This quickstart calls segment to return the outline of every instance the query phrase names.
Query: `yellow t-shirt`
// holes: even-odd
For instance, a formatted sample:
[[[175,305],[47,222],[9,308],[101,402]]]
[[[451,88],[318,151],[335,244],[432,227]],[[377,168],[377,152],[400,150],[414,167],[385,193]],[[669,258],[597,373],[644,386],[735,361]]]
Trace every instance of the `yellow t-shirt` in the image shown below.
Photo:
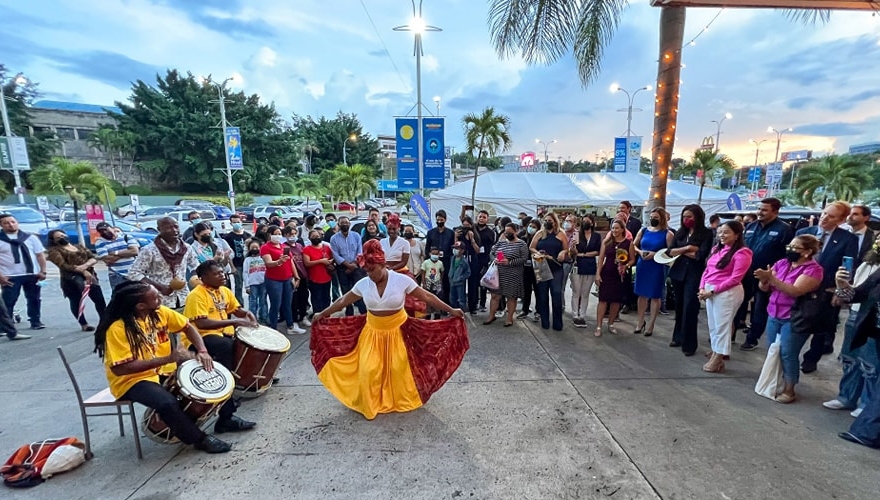
[[[123,375],[115,375],[110,368],[138,359],[128,341],[125,330],[125,326],[122,320],[117,320],[107,329],[104,356],[105,369],[111,393],[115,398],[120,398],[134,385],[138,382],[146,380],[158,383],[159,379],[159,373],[164,373],[166,366],[133,374]],[[148,360],[170,354],[171,350],[169,334],[181,332],[188,323],[186,317],[164,306],[160,306],[157,312],[158,320],[154,325],[146,320],[136,320],[146,339],[147,347],[139,359]]]
[[[195,327],[195,320],[204,318],[221,321],[229,319],[230,315],[241,307],[230,288],[224,287],[214,289],[199,285],[189,293],[184,310],[184,314]],[[222,329],[207,330],[199,329],[200,333],[203,337],[209,335],[219,335],[234,336],[234,327],[229,326]],[[189,347],[189,339],[183,338],[184,346]]]

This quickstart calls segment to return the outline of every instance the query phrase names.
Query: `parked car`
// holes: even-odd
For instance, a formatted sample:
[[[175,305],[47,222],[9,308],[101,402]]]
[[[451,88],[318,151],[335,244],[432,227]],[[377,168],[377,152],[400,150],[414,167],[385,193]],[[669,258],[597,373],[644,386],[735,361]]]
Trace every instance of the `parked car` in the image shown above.
[[[243,222],[254,222],[254,211],[256,207],[252,206],[246,206],[244,207],[236,207],[237,214],[241,217]]]
[[[32,203],[23,205],[33,209],[41,213],[45,213],[45,216],[51,221],[58,221],[60,217],[61,209],[55,205],[50,203],[48,209],[43,211],[40,210],[38,204]]]
[[[180,210],[180,206],[171,205],[162,206],[152,207],[146,208],[138,212],[138,218],[160,217],[172,212]]]
[[[320,201],[313,199],[307,200],[309,201],[304,200],[292,206],[293,211],[299,211],[305,213],[311,213],[316,215],[320,215],[323,211],[323,206]]]
[[[175,202],[175,205],[182,207],[192,207],[199,210],[213,210],[216,219],[227,219],[232,215],[232,211],[227,207],[214,204],[205,200],[180,199]]]
[[[281,218],[285,220],[292,217],[302,218],[302,213],[295,214],[289,207],[278,205],[274,205],[264,206],[256,206],[253,213],[253,217],[258,223],[263,224],[267,223],[269,219],[273,214],[278,213],[280,214]]]
[[[141,246],[145,246],[153,242],[157,234],[144,231],[133,225],[117,219],[116,226],[123,230],[128,237],[136,239]],[[44,246],[48,246],[48,232],[57,229],[64,231],[71,243],[76,244],[80,243],[76,228],[76,222],[60,222],[56,227],[40,230],[38,234]],[[89,238],[88,222],[84,220],[80,222],[83,233],[86,238],[85,246],[95,252],[95,247],[91,242],[91,238]]]
[[[146,220],[140,222],[139,226],[145,231],[154,233],[158,233],[157,223],[159,219],[166,217],[170,217],[175,219],[180,227],[181,235],[191,224],[188,219],[191,208],[188,207],[184,209],[171,212],[164,215]],[[219,233],[224,233],[230,230],[231,226],[228,220],[217,220],[212,210],[198,210],[203,221],[210,222]]]
[[[0,206],[0,213],[7,213],[13,215],[17,221],[20,229],[26,232],[35,233],[47,227],[47,223],[50,226],[54,225],[55,223],[38,211],[29,207],[20,205],[18,206]]]
[[[341,211],[350,211],[355,209],[355,206],[353,202],[345,201],[341,201],[334,204],[334,210]],[[359,201],[358,206],[358,210],[364,210],[364,203]]]
[[[63,208],[60,213],[59,222],[70,222],[75,221],[75,214],[73,208]],[[110,222],[121,219],[120,217],[105,209],[103,211],[104,221]],[[87,220],[87,214],[85,210],[81,209],[79,211],[78,209],[80,220]]]
[[[136,206],[129,204],[117,207],[116,212],[117,215],[124,218],[126,217],[133,216],[137,213],[150,209],[151,207],[143,205]]]

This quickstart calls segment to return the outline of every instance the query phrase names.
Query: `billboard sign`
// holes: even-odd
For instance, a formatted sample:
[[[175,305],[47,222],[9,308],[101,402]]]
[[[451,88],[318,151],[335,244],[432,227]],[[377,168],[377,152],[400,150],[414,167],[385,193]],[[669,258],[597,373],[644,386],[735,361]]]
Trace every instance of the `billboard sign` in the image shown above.
[[[535,152],[529,151],[520,154],[520,169],[534,169],[536,165],[536,156]]]
[[[446,179],[444,140],[444,118],[422,118],[422,125],[423,129],[422,136],[423,147],[422,150],[424,161],[424,189],[441,189],[445,187],[445,177]]]
[[[240,129],[237,127],[226,127],[225,132],[225,143],[227,158],[227,165],[230,170],[239,170],[243,169],[243,164]]]
[[[420,186],[419,163],[419,147],[417,135],[418,123],[417,118],[396,118],[396,141],[398,182],[401,187],[410,190],[417,190]]]
[[[614,142],[614,151],[613,172],[626,172],[627,164],[627,137],[617,137]]]
[[[785,152],[781,154],[780,161],[784,162],[789,161],[798,161],[807,160],[812,157],[812,151],[806,150],[798,150],[800,151]]]

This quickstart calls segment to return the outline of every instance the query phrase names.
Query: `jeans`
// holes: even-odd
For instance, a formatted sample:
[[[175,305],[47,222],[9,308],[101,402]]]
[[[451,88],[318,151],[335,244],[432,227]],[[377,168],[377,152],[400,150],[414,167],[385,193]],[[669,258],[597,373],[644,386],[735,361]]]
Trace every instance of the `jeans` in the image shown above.
[[[314,314],[315,313],[319,313],[329,307],[331,303],[331,290],[332,282],[333,281],[321,284],[310,281],[308,287],[309,292],[311,296],[311,301]]]
[[[232,273],[234,284],[234,294],[239,303],[240,304],[244,304],[243,293],[243,281],[242,270],[241,266],[235,266],[235,273]]]
[[[266,278],[264,282],[269,302],[269,309],[268,326],[277,330],[277,325],[280,313],[289,329],[293,325],[292,308],[293,288],[290,280],[274,280]]]
[[[772,316],[768,318],[766,329],[767,339],[768,345],[776,341],[778,335],[780,339],[780,352],[784,381],[790,384],[797,384],[799,381],[800,369],[800,353],[810,336],[810,334],[799,334],[791,332],[790,323],[790,319],[773,318]]]
[[[251,285],[248,287],[250,291],[248,295],[249,300],[248,305],[248,310],[254,314],[260,322],[265,323],[267,322],[268,315],[267,302],[267,295],[265,283],[263,283],[256,285]]]
[[[41,324],[41,288],[38,283],[37,275],[25,275],[21,276],[10,276],[8,278],[12,285],[2,289],[2,297],[9,314],[13,313],[15,305],[20,295],[22,289],[24,289],[27,305],[27,313],[31,326],[33,326]]]
[[[840,358],[842,363],[843,373],[839,386],[839,393],[837,400],[844,404],[847,408],[865,407],[868,401],[876,397],[875,390],[878,377],[877,370],[880,365],[880,349],[875,339],[869,338],[864,345],[855,350],[850,349],[851,344],[856,332],[855,323],[857,312],[851,311],[845,326],[845,336]]]
[[[460,283],[452,283],[450,287],[450,306],[453,308],[459,308],[465,311],[468,306],[465,291],[465,281]],[[473,295],[477,294],[477,290],[473,290]]]
[[[342,272],[340,269],[338,272],[332,275],[331,284],[331,299],[334,301],[340,298],[342,295],[340,283],[338,276],[338,274]]]
[[[126,277],[111,270],[108,272],[109,284],[111,291],[111,296],[113,290],[118,285],[127,281]]]
[[[849,432],[864,441],[873,446],[880,446],[880,398],[875,397],[869,400],[861,414],[850,427]],[[879,389],[877,379],[874,382],[874,393]]]
[[[183,411],[176,397],[159,384],[151,381],[139,381],[118,399],[133,401],[155,410],[177,438],[185,444],[192,444],[201,440],[205,435],[199,428]]]
[[[12,316],[7,309],[4,302],[0,300],[0,332],[7,335],[11,339],[15,337],[18,333]]]
[[[64,295],[68,300],[71,312],[78,321],[80,325],[84,326],[88,324],[84,314],[79,315],[79,307],[81,299],[85,286],[85,279],[79,275],[71,278],[62,278],[61,283],[61,288]],[[104,315],[106,304],[100,284],[93,283],[90,288],[88,297],[93,301],[100,320]]]
[[[551,313],[550,309],[552,301],[552,328],[557,331],[561,331],[563,327],[563,312],[562,308],[563,304],[563,267],[551,266],[553,279],[536,284],[537,310],[541,318],[541,325],[544,330],[550,328]]]
[[[341,291],[343,295],[347,293],[352,289],[358,277],[363,275],[362,274],[348,273],[340,266],[339,271],[335,274],[337,274]],[[366,307],[362,299],[359,299],[351,306],[346,307],[345,314],[347,316],[352,316],[354,313],[354,307],[357,307],[359,314],[366,314]]]
[[[232,372],[235,368],[234,351],[234,338],[221,335],[205,335],[202,338],[208,352],[215,361]],[[220,408],[218,414],[220,420],[227,420],[231,418],[236,409],[233,398],[229,398]],[[194,352],[196,351],[195,346],[191,345],[189,349]]]

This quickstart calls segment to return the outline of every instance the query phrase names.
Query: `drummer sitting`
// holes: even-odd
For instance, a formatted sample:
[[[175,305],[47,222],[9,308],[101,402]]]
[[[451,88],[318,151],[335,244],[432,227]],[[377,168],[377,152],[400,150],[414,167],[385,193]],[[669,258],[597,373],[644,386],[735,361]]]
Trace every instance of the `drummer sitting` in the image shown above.
[[[201,283],[187,296],[184,314],[197,329],[208,352],[216,361],[231,371],[235,370],[233,341],[234,329],[239,326],[258,327],[258,322],[252,313],[241,308],[232,291],[226,287],[226,275],[222,266],[216,260],[207,260],[198,266],[195,272]],[[219,410],[219,417],[214,428],[215,433],[249,430],[257,424],[233,415],[236,409],[234,401],[230,397]]]
[[[95,333],[95,350],[104,360],[106,373],[111,393],[115,398],[133,401],[155,410],[179,440],[207,453],[223,453],[232,449],[229,444],[203,432],[182,410],[176,397],[159,384],[159,369],[170,363],[180,363],[195,357],[204,368],[210,371],[213,367],[212,361],[198,332],[182,315],[162,305],[158,291],[151,285],[140,282],[127,281],[117,286]],[[177,334],[183,331],[198,353],[194,355],[183,349],[170,350],[169,334]],[[169,355],[159,355],[160,348],[165,350]]]

